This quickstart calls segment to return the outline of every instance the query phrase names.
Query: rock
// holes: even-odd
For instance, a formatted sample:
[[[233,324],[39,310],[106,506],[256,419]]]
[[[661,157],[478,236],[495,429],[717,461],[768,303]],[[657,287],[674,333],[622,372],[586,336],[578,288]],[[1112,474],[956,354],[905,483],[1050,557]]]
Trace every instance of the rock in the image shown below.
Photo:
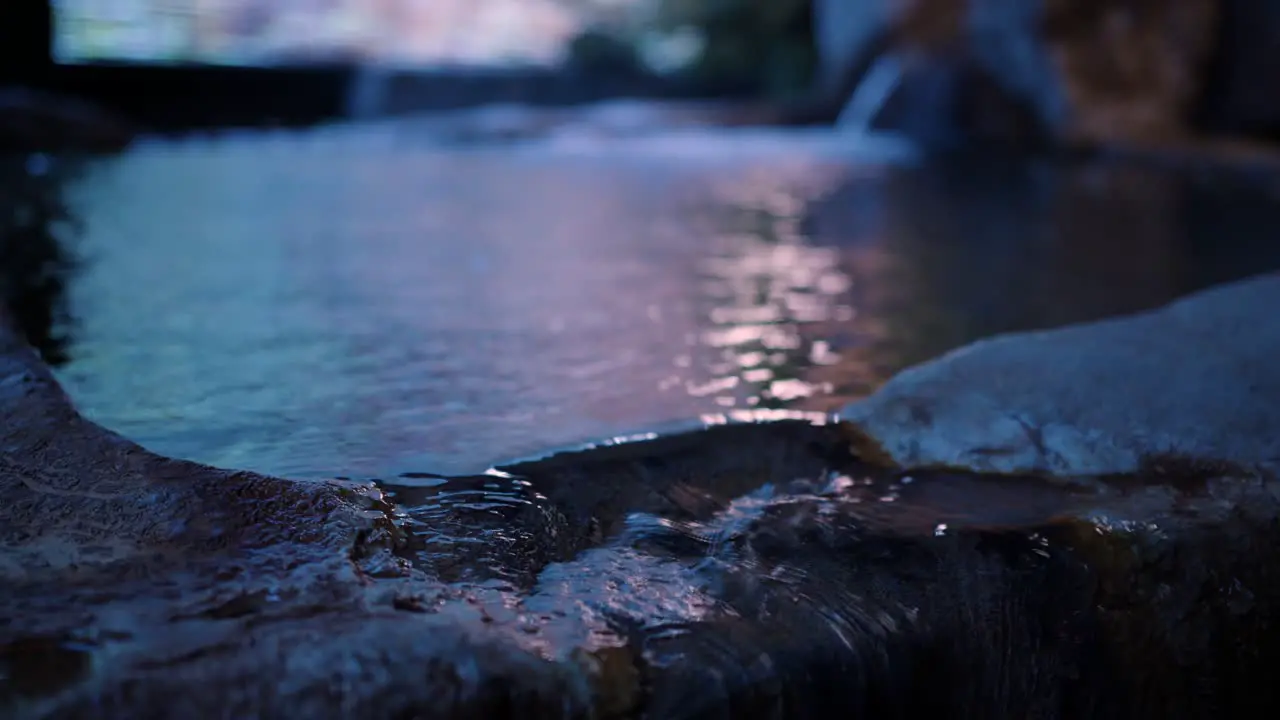
[[[113,153],[121,151],[131,143],[137,132],[127,121],[102,108],[77,99],[18,87],[0,88],[0,154],[14,152],[20,153],[41,152]]]
[[[1271,679],[1280,644],[1274,633],[1280,578],[1268,553],[1280,540],[1278,484],[1244,468],[1178,464],[1164,474],[1082,479],[1071,486],[1033,478],[904,471],[849,452],[856,428],[813,417],[718,425],[686,434],[590,449],[504,467],[477,478],[418,477],[415,486],[290,481],[161,458],[82,419],[0,310],[0,588],[0,716],[8,718],[256,717],[629,718],[781,717],[1130,718],[1273,717],[1280,704]]]
[[[79,418],[53,379],[18,339],[0,311],[0,582],[7,589],[0,597],[0,715],[7,717],[289,717],[348,717],[357,705],[371,717],[394,717],[414,709],[436,708],[442,717],[482,715],[487,703],[519,699],[534,717],[541,701],[556,718],[584,697],[565,670],[531,656],[490,647],[479,616],[448,621],[398,610],[392,589],[373,584],[361,561],[375,561],[392,532],[373,490],[360,484],[288,482],[160,458]],[[439,583],[419,584],[428,604],[438,601]],[[502,688],[477,697],[480,686],[501,680]],[[458,672],[470,662],[473,674]]]
[[[901,373],[868,398],[845,409],[842,416],[865,432],[867,441],[904,467],[934,466],[1007,473],[1043,473],[1062,477],[1134,472],[1163,458],[1178,457],[1256,467],[1275,467],[1280,461],[1280,388],[1280,327],[1272,310],[1280,305],[1280,275],[1272,274],[1204,291],[1152,312],[1054,330],[1007,335],[981,341]]]

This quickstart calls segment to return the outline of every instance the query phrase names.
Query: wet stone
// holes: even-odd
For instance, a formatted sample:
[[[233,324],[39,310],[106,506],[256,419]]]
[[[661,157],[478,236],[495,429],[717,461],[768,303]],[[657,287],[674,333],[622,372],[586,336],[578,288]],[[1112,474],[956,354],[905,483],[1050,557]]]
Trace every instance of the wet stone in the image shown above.
[[[744,422],[514,464],[481,476],[294,482],[160,458],[80,418],[32,352],[0,331],[0,370],[31,375],[33,392],[0,395],[0,714],[16,718],[364,717],[373,718],[802,718],[806,717],[1091,718],[1270,717],[1280,706],[1269,675],[1279,657],[1280,575],[1270,557],[1280,538],[1277,487],[1268,477],[1222,465],[1174,463],[1115,476],[1059,479],[902,469],[855,450],[857,432],[822,416],[770,422]]]
[[[1030,473],[1060,477],[1109,474],[1148,475],[1164,464],[1253,468],[1273,474],[1280,469],[1280,368],[1274,360],[1280,352],[1280,323],[1275,322],[1274,308],[1280,304],[1280,274],[1270,273],[1209,288],[1154,310],[1049,330],[1000,335],[968,345],[899,373],[869,397],[843,408],[841,416],[861,429],[857,445],[901,465],[963,468],[977,472]]]

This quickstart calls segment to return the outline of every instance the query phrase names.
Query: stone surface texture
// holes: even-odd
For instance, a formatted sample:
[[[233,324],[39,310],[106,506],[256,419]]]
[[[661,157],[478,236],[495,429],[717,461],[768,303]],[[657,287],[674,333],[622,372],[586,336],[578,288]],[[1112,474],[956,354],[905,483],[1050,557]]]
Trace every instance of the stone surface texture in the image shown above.
[[[83,419],[0,309],[0,717],[11,718],[749,718],[904,717],[1110,719],[1270,718],[1280,711],[1272,670],[1280,658],[1280,575],[1272,558],[1280,536],[1280,485],[1253,465],[1274,457],[1276,376],[1262,362],[1275,354],[1276,277],[1212,291],[1139,318],[988,341],[908,372],[850,413],[857,426],[812,417],[713,426],[691,433],[552,456],[473,478],[426,478],[416,488],[343,481],[291,481],[162,458]],[[918,467],[945,464],[1067,473],[1129,469],[1158,453],[1139,473],[1058,483],[1027,475],[978,475]]]
[[[37,357],[16,335],[6,315],[0,318],[0,588],[0,717],[406,717],[431,706],[443,717],[481,717],[497,703],[523,702],[530,715],[574,716],[575,702],[586,703],[587,692],[569,671],[525,653],[496,652],[485,638],[492,635],[477,605],[469,617],[430,617],[397,610],[394,587],[372,583],[368,562],[389,544],[387,520],[369,486],[280,480],[161,458],[82,419]],[[473,667],[473,674],[432,671],[437,665],[457,666]],[[414,588],[428,597],[443,586],[427,582]],[[502,688],[481,693],[481,686],[495,683]]]
[[[1163,457],[1181,457],[1275,468],[1280,460],[1280,275],[1266,275],[1199,293],[1157,310],[1128,317],[1046,331],[996,337],[967,346],[899,374],[870,397],[845,409],[841,417],[859,426],[897,462],[905,466],[943,466],[1004,473],[1043,473],[1066,476],[1132,472]]]

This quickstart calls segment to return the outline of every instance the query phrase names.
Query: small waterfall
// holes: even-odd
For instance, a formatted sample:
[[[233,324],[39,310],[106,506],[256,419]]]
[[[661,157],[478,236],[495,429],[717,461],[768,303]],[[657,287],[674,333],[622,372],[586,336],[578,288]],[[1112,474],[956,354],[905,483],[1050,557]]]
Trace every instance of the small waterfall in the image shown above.
[[[867,133],[872,132],[874,120],[902,81],[905,70],[903,59],[894,53],[885,53],[878,57],[854,90],[839,114],[835,123],[836,127],[846,132]]]

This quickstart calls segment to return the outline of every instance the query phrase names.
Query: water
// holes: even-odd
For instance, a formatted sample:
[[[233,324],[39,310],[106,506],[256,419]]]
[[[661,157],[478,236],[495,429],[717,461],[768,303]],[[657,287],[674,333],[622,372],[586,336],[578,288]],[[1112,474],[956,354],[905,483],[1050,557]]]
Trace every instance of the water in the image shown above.
[[[71,311],[80,319],[59,376],[87,415],[162,453],[283,475],[327,477],[371,525],[354,540],[335,540],[374,591],[359,628],[395,622],[387,635],[354,633],[346,594],[322,616],[332,565],[300,561],[295,543],[254,548],[255,562],[224,573],[204,535],[146,562],[180,558],[183,566],[120,564],[120,582],[42,583],[17,597],[16,616],[62,610],[81,629],[86,606],[99,618],[155,618],[159,601],[184,622],[242,623],[246,649],[307,627],[306,651],[382,678],[389,662],[429,668],[411,682],[446,685],[428,706],[506,700],[509,663],[526,657],[598,666],[600,715],[823,715],[945,715],[957,706],[1035,716],[1054,668],[1105,668],[1106,680],[1072,675],[1068,696],[1087,704],[1121,672],[1174,692],[1209,662],[1152,677],[1158,663],[1123,643],[1161,627],[1099,611],[1168,596],[1153,612],[1186,636],[1182,597],[1226,598],[1187,637],[1237,637],[1261,621],[1240,603],[1267,607],[1268,573],[1211,539],[1233,501],[1265,509],[1232,520],[1229,536],[1272,543],[1264,501],[1195,475],[1054,484],[1023,478],[889,472],[853,457],[848,429],[825,415],[906,365],[991,333],[1061,324],[1149,307],[1201,286],[1280,266],[1275,195],[1266,185],[1236,186],[1131,169],[973,164],[922,167],[891,145],[854,146],[838,134],[691,130],[611,141],[591,126],[554,129],[550,138],[517,143],[451,142],[388,124],[273,137],[257,135],[150,145],[90,171],[70,193],[86,231],[84,272],[71,281]],[[42,696],[62,692],[109,650],[62,632],[0,642],[0,667]],[[191,509],[250,524],[262,490],[203,495],[143,524],[187,528]],[[1208,707],[1262,682],[1262,660],[1225,675],[1249,679],[1205,698]],[[246,656],[197,654],[188,672],[213,679]],[[593,439],[593,450],[507,464],[505,459]],[[542,669],[515,677],[566,700]],[[496,642],[480,656],[458,637]],[[683,419],[702,430],[658,435]],[[41,654],[25,675],[11,660]]]
[[[406,472],[473,474],[504,460],[574,443],[668,427],[679,421],[766,409],[828,411],[866,393],[897,369],[990,333],[1049,326],[1147,308],[1209,283],[1280,267],[1280,249],[1269,239],[1280,222],[1272,187],[1236,188],[1136,169],[1015,167],[993,162],[947,168],[922,167],[889,143],[782,131],[687,130],[611,140],[586,128],[561,127],[544,140],[516,143],[439,143],[408,125],[383,124],[286,135],[248,135],[147,145],[95,169],[74,190],[73,204],[84,220],[86,268],[71,289],[79,330],[60,378],[86,415],[160,453],[287,476],[393,477]]]

